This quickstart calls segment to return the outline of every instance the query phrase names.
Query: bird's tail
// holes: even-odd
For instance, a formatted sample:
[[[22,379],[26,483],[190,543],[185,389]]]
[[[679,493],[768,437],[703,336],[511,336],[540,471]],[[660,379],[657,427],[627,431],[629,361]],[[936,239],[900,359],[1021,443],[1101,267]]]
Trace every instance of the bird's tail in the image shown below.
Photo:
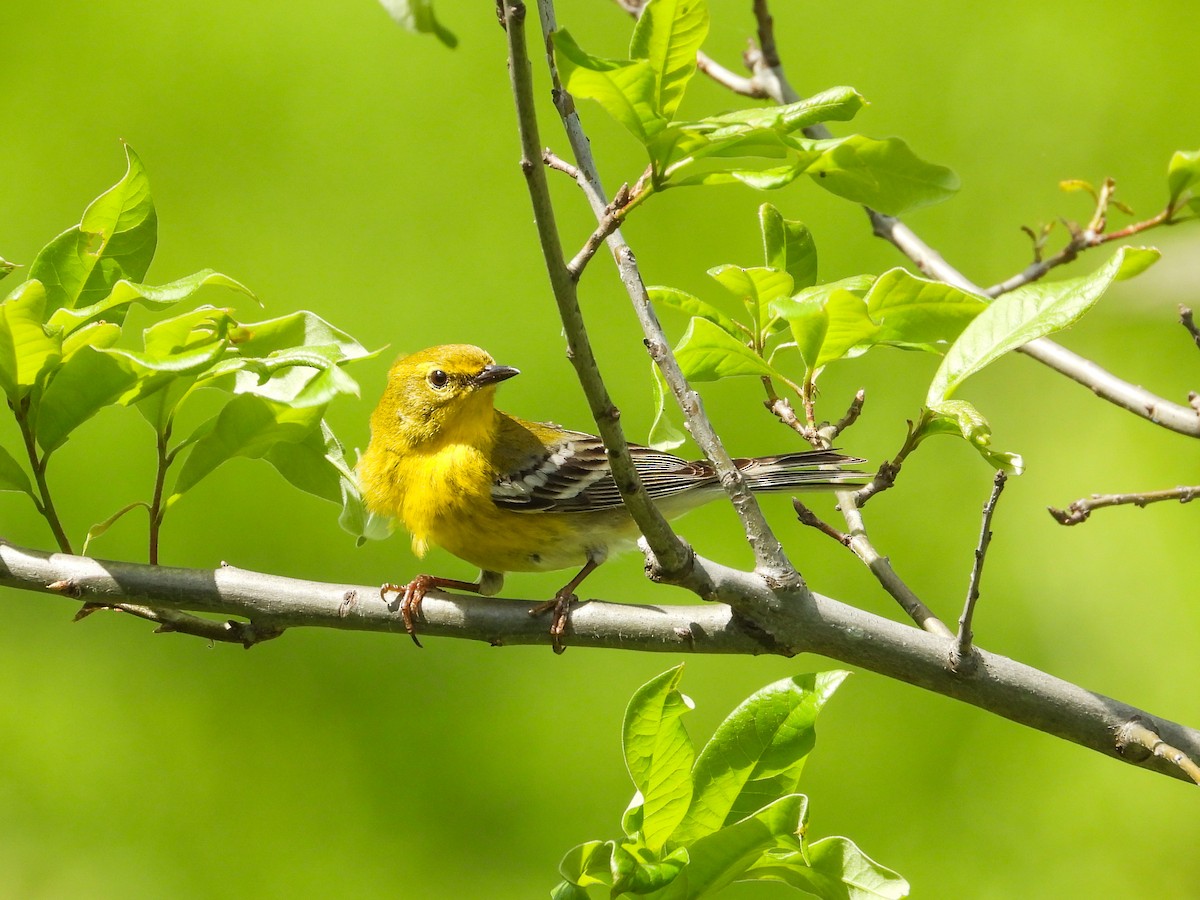
[[[843,455],[831,450],[816,449],[772,456],[751,458],[739,458],[732,461],[745,476],[752,491],[828,490],[843,486],[862,484],[867,475],[860,471],[840,467],[865,463],[865,459]]]

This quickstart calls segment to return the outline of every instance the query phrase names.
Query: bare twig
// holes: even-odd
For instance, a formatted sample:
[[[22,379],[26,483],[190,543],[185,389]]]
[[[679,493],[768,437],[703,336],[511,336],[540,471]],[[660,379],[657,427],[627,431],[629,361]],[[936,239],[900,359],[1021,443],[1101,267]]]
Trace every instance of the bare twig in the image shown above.
[[[1184,752],[1162,740],[1159,734],[1140,717],[1135,717],[1120,727],[1117,737],[1119,750],[1128,757],[1136,757],[1142,755],[1149,755],[1166,760],[1175,765],[1196,784],[1200,785],[1200,766]]]
[[[631,196],[628,184],[623,184],[607,207],[596,228],[583,247],[567,265],[567,270],[577,282],[587,264],[606,240],[620,225],[622,218],[621,214]]]
[[[1040,279],[1055,268],[1074,261],[1082,251],[1101,246],[1115,240],[1120,240],[1165,223],[1169,216],[1169,210],[1164,210],[1156,216],[1112,232],[1099,231],[1091,226],[1075,231],[1066,245],[1057,253],[1044,259],[1037,258],[1023,271],[984,290],[985,295],[993,298]]]
[[[509,55],[509,68],[523,155],[521,165],[526,178],[545,263],[568,343],[568,353],[589,403],[590,409],[606,448],[617,487],[626,506],[662,566],[670,572],[686,572],[691,566],[691,551],[674,533],[669,524],[649,498],[633,464],[617,410],[606,389],[590,343],[578,301],[575,279],[565,263],[544,168],[538,161],[543,158],[534,102],[531,67],[525,40],[525,5],[517,0],[504,0],[501,6]]]
[[[578,181],[581,177],[578,169],[567,161],[562,159],[555,154],[548,148],[543,150],[542,160],[548,167],[561,172]]]
[[[1180,322],[1192,338],[1199,350],[1200,348],[1200,328],[1197,327],[1194,321],[1193,312],[1188,306],[1180,305],[1179,309],[1180,315]]]
[[[1052,507],[1047,507],[1051,516],[1062,525],[1075,525],[1086,521],[1094,509],[1122,505],[1132,505],[1144,507],[1151,503],[1172,500],[1186,503],[1200,495],[1200,486],[1180,486],[1172,489],[1135,493],[1113,494],[1094,494],[1089,498],[1074,501],[1065,510]]]
[[[742,76],[735,73],[718,63],[706,54],[698,50],[697,55],[697,69],[714,81],[734,93],[754,99],[764,99],[768,96],[765,90],[756,79]]]
[[[1135,717],[1154,722],[1161,741],[1194,759],[1200,758],[1200,732],[1079,687],[1002,656],[979,649],[980,665],[974,674],[952,674],[945,666],[945,639],[816,594],[810,603],[778,604],[768,644],[724,603],[738,595],[755,597],[765,604],[775,597],[759,577],[697,558],[697,574],[707,585],[705,597],[723,602],[662,607],[586,601],[574,609],[568,626],[572,647],[603,647],[645,651],[754,654],[815,653],[954,698],[1132,764],[1178,778],[1186,777],[1175,762],[1148,754],[1142,759],[1122,754],[1114,735]],[[117,562],[28,550],[0,541],[0,586],[64,596],[47,586],[60,581],[74,584],[73,596],[101,606],[121,603],[253,619],[256,628],[315,627],[405,635],[400,615],[379,598],[378,587],[310,582],[223,566],[213,569],[188,569]],[[497,646],[523,644],[548,645],[552,639],[544,625],[525,614],[533,602],[430,593],[422,605],[422,634],[483,641]]]
[[[995,475],[991,494],[983,509],[980,537],[974,556],[967,595],[962,615],[959,620],[959,628],[955,646],[952,651],[950,661],[952,670],[959,671],[971,664],[967,660],[973,661],[972,648],[973,633],[972,628],[973,615],[980,593],[980,583],[987,550],[992,538],[991,523],[996,506],[1007,479],[1006,473],[1002,470],[998,470]]]
[[[606,239],[622,281],[630,297],[644,334],[647,350],[660,369],[684,415],[685,426],[704,454],[712,463],[739,516],[756,560],[756,568],[769,583],[782,587],[801,586],[802,582],[763,515],[757,502],[703,411],[702,401],[683,376],[651,303],[633,253],[618,228]],[[586,137],[570,94],[563,88],[553,56],[551,35],[557,28],[553,0],[537,0],[555,101],[579,169],[585,183],[584,192],[599,222],[609,205]],[[658,558],[656,550],[654,565],[670,564]],[[621,4],[626,9],[640,8],[640,4]],[[636,185],[632,191],[635,203],[639,192]]]
[[[840,531],[833,526],[823,520],[797,498],[793,498],[792,503],[800,522],[805,525],[816,529],[844,546],[849,546],[851,541],[850,535]]]

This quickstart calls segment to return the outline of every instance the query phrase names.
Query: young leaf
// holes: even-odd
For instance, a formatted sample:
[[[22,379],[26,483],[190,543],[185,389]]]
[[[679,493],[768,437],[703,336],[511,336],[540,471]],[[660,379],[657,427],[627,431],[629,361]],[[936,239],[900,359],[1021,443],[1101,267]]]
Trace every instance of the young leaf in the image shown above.
[[[763,267],[744,268],[731,265],[723,265],[709,270],[708,274],[745,304],[751,313],[755,338],[759,340],[767,323],[771,319],[770,305],[776,300],[790,295],[794,289],[791,275],[784,271]]]
[[[817,279],[817,252],[811,231],[801,222],[784,219],[780,211],[768,202],[759,207],[759,220],[763,241],[765,262],[766,266],[790,273],[796,290],[813,286]]]
[[[1013,475],[1021,475],[1024,470],[1023,458],[1017,453],[995,451],[990,448],[991,436],[991,426],[985,417],[970,403],[960,400],[946,400],[936,406],[929,408],[918,423],[917,440],[921,441],[934,434],[951,434],[960,436],[971,444],[989,465]]]
[[[615,842],[594,840],[575,846],[565,854],[559,865],[559,872],[568,883],[583,888],[593,885],[612,885],[612,852]]]
[[[706,135],[711,140],[716,141],[732,135],[741,135],[762,131],[771,131],[778,135],[786,135],[818,123],[829,121],[850,121],[865,103],[863,96],[851,87],[837,86],[791,104],[760,107],[750,107],[708,117],[692,122],[678,123],[679,127],[689,132]]]
[[[786,850],[770,851],[747,871],[747,879],[779,881],[815,896],[832,900],[901,900],[910,894],[909,883],[897,873],[875,862],[846,837],[828,837],[813,842],[804,850]]]
[[[382,6],[400,26],[413,33],[432,33],[448,48],[453,49],[457,46],[458,38],[439,22],[434,13],[432,0],[380,0]]]
[[[667,125],[667,120],[658,112],[655,73],[647,60],[624,61],[603,59],[591,56],[579,47],[566,29],[554,32],[555,57],[564,86],[575,97],[595,100],[614,118],[628,129],[644,145]]]
[[[1168,166],[1168,181],[1169,197],[1168,206],[1173,207],[1184,192],[1200,181],[1200,150],[1193,151],[1177,151],[1172,157]]]
[[[968,325],[947,352],[929,388],[925,405],[933,409],[943,403],[965,379],[1004,354],[1037,338],[1062,330],[1075,322],[1094,305],[1114,281],[1134,277],[1159,258],[1159,251],[1147,248],[1121,247],[1108,263],[1090,275],[1056,282],[1030,284],[1003,295],[994,301]]]
[[[685,442],[685,435],[673,425],[667,413],[666,390],[662,375],[655,363],[651,362],[652,377],[654,382],[654,393],[655,415],[648,435],[648,445],[655,449],[666,451],[673,450]]]
[[[0,445],[0,491],[12,491],[25,493],[32,498],[34,497],[32,486],[28,476],[24,470],[11,454],[4,447]]]
[[[69,334],[88,321],[103,316],[106,321],[119,323],[123,320],[129,306],[134,303],[139,303],[150,309],[163,310],[189,298],[204,285],[223,286],[240,292],[257,299],[247,287],[234,279],[210,269],[204,269],[189,276],[158,286],[135,283],[124,279],[117,281],[107,296],[92,305],[76,309],[62,308],[55,311],[48,320],[49,325],[63,330],[64,335]]]
[[[663,286],[649,286],[647,290],[649,298],[652,302],[676,309],[690,316],[696,316],[706,319],[715,324],[735,338],[749,336],[749,330],[732,319],[719,309],[681,290]]]
[[[664,898],[706,897],[743,878],[749,869],[768,851],[781,844],[798,846],[797,832],[803,828],[807,815],[807,798],[799,794],[790,794],[776,799],[742,819],[699,837],[687,846],[690,861],[675,883],[685,888],[685,892],[664,894]]]
[[[18,266],[0,256],[0,280],[1,280],[12,272]]]
[[[686,844],[741,820],[777,798],[795,791],[804,763],[815,742],[814,722],[822,707],[849,673],[842,670],[793,676],[763,688],[738,706],[723,722],[700,753],[693,772],[694,792],[691,807],[671,840]]]
[[[218,415],[199,426],[197,433],[201,434],[189,451],[168,503],[172,503],[225,461],[238,456],[258,458],[266,454],[277,442],[300,442],[319,426],[324,407],[294,408],[248,394],[236,396]]]
[[[676,357],[685,375],[693,381],[715,381],[723,378],[747,375],[772,375],[776,374],[770,366],[744,344],[707,320],[699,317],[693,317],[686,332],[675,350]]]
[[[123,516],[135,509],[140,508],[150,509],[149,505],[143,501],[135,501],[128,504],[101,522],[93,525],[88,531],[79,554],[86,556],[91,542],[105,533]]]
[[[878,276],[865,298],[868,315],[880,326],[876,341],[906,348],[942,352],[955,340],[970,321],[989,305],[981,298],[944,283],[926,280],[912,275],[902,268],[895,268]]]
[[[98,302],[108,295],[115,283],[122,278],[138,282],[144,277],[153,256],[157,239],[157,219],[145,170],[136,154],[126,145],[127,171],[120,181],[90,204],[84,213],[81,223],[60,235],[38,253],[30,267],[30,278],[41,280],[46,286],[50,309],[87,306]]]
[[[13,406],[25,397],[44,372],[54,366],[61,357],[61,338],[48,333],[43,325],[47,296],[45,288],[39,281],[31,279],[23,283],[7,298],[0,302],[0,386]]]
[[[944,201],[959,189],[959,179],[950,169],[920,160],[901,139],[876,140],[860,135],[851,135],[843,138],[798,142],[799,147],[823,151],[821,156],[809,165],[806,172],[822,187],[839,196],[868,206],[889,215],[901,215],[921,207]]]
[[[677,689],[684,669],[681,664],[646,683],[633,695],[625,713],[622,739],[627,768],[636,788],[643,798],[642,831],[646,845],[656,854],[685,815],[692,797],[691,769],[695,756],[691,741],[681,721],[681,716],[693,708],[691,701]]]
[[[42,397],[36,427],[37,442],[46,451],[54,450],[65,442],[70,432],[97,413],[101,408],[115,403],[137,383],[138,373],[122,358],[91,347],[82,347],[55,372]]]
[[[800,355],[806,371],[811,374],[817,372],[821,349],[829,327],[829,317],[825,310],[825,300],[827,296],[818,296],[803,292],[795,297],[778,299],[772,306],[773,315],[783,318],[791,329],[795,345]]]
[[[342,500],[342,487],[344,464],[340,466],[332,460],[335,456],[341,463],[342,447],[323,420],[319,429],[315,429],[299,442],[282,441],[271,446],[264,456],[286,480],[299,489],[318,497],[340,504]]]
[[[630,59],[647,61],[653,74],[655,85],[652,102],[654,110],[666,120],[672,119],[696,67],[696,54],[708,32],[709,16],[706,0],[651,0],[643,6],[632,36],[630,51]]]

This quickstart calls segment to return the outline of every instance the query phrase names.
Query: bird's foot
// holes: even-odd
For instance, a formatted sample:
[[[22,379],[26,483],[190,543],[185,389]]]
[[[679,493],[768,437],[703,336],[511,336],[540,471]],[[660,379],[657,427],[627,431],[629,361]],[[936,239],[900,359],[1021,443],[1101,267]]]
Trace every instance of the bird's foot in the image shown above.
[[[569,588],[565,588],[557,593],[554,598],[530,609],[529,615],[535,617],[542,615],[552,610],[554,615],[550,630],[553,650],[557,654],[563,653],[565,649],[563,638],[571,606],[578,598]]]
[[[420,611],[420,607],[427,591],[440,586],[442,582],[434,576],[421,573],[406,584],[384,583],[380,589],[380,597],[391,609],[395,609],[388,601],[387,595],[391,593],[400,594],[399,609],[406,632],[418,647],[423,647],[416,634],[415,619]]]

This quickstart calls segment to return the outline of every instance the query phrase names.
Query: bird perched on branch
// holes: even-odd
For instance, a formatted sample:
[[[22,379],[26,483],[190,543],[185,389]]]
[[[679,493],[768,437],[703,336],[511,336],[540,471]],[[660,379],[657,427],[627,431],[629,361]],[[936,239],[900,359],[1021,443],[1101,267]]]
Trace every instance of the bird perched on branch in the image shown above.
[[[483,349],[468,345],[443,345],[401,357],[390,370],[385,391],[371,418],[371,441],[357,468],[365,501],[372,511],[401,520],[412,536],[412,548],[419,558],[434,544],[481,568],[476,583],[421,574],[405,585],[385,584],[380,594],[401,593],[400,609],[406,629],[416,642],[415,619],[426,591],[443,587],[489,595],[499,592],[505,572],[580,569],[551,601],[530,609],[531,615],[556,610],[551,631],[559,653],[568,607],[580,582],[613,552],[632,546],[640,533],[623,505],[600,438],[549,424],[528,422],[494,409],[496,385],[520,373],[516,368],[497,364]],[[679,515],[722,494],[717,474],[708,461],[688,461],[644,446],[630,445],[633,461],[648,494],[668,518]],[[823,449],[734,460],[753,491],[832,489],[862,474],[830,468],[864,461]]]

